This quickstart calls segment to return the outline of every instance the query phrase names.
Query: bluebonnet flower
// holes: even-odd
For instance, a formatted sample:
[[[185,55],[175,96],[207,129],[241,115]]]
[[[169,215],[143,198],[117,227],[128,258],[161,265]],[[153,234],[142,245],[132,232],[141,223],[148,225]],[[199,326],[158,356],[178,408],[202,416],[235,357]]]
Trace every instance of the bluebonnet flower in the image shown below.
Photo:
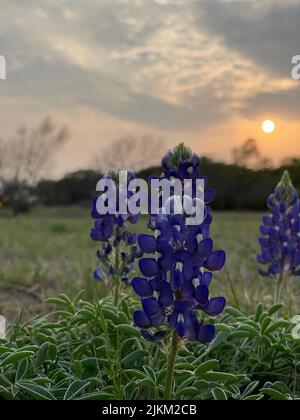
[[[137,245],[137,235],[128,231],[128,224],[136,223],[138,219],[138,215],[126,214],[119,214],[119,190],[117,187],[116,192],[116,214],[99,214],[96,206],[98,197],[95,197],[92,202],[92,209],[91,214],[95,221],[90,235],[92,240],[102,243],[97,252],[97,256],[100,262],[99,266],[94,272],[94,279],[98,281],[105,279],[110,279],[116,276],[126,283],[128,279],[128,274],[134,269],[134,260],[142,255]],[[118,187],[119,171],[110,171],[105,177],[114,181]],[[133,173],[127,171],[127,185],[135,177]],[[126,196],[124,199],[129,198],[130,193],[125,186]]]
[[[264,216],[260,230],[261,236],[259,240],[261,252],[257,257],[257,262],[264,267],[259,269],[260,275],[267,276],[278,276],[281,280],[284,274],[298,276],[300,275],[300,206],[297,192],[292,183],[288,172],[285,171],[279,183],[276,187],[274,193],[269,196],[267,203],[270,210],[269,214]]]
[[[162,339],[167,332],[163,328],[166,324],[181,337],[207,344],[211,342],[215,334],[215,327],[211,324],[206,324],[198,319],[197,313],[198,309],[210,316],[216,316],[222,312],[226,302],[224,297],[211,298],[209,294],[209,286],[212,280],[213,272],[221,269],[225,262],[225,253],[221,250],[213,250],[213,242],[210,236],[210,227],[212,220],[211,211],[209,205],[215,194],[212,190],[207,189],[205,196],[205,217],[202,223],[198,225],[186,225],[184,214],[154,215],[149,216],[148,226],[153,234],[139,234],[138,239],[139,247],[144,254],[150,254],[139,259],[139,268],[142,276],[132,279],[132,286],[135,292],[141,299],[142,309],[134,311],[134,323],[140,329],[144,338],[150,341],[156,342]],[[162,177],[172,177],[182,180],[200,178],[200,159],[183,145],[180,145],[162,159],[163,172]]]

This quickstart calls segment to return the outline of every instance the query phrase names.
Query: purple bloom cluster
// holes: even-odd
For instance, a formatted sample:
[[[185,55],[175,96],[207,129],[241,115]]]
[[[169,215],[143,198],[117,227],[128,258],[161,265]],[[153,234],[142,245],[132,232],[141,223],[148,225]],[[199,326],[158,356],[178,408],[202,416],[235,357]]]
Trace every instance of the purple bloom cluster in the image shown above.
[[[118,248],[121,243],[124,245],[120,254],[120,260],[118,270],[118,274],[123,281],[128,281],[128,275],[132,270],[134,266],[134,260],[141,256],[141,252],[137,245],[137,235],[128,231],[128,224],[136,223],[138,219],[139,215],[123,214],[118,214],[119,196],[119,189],[116,190],[116,206],[117,214],[111,214],[108,213],[103,215],[98,213],[96,205],[98,197],[95,197],[92,202],[92,207],[91,216],[95,219],[94,226],[91,230],[91,236],[92,240],[102,242],[101,248],[97,250],[97,256],[100,262],[100,264],[94,272],[94,279],[98,281],[107,278],[113,277],[116,273],[116,269],[114,257],[114,248]],[[118,172],[110,171],[104,178],[113,179],[117,185],[118,179]],[[127,185],[135,177],[133,173],[127,171]],[[129,193],[125,187],[127,198]]]
[[[277,185],[273,194],[268,197],[267,204],[270,210],[270,214],[263,217],[263,222],[260,228],[261,237],[258,239],[261,247],[261,252],[257,257],[257,262],[263,266],[260,270],[260,274],[264,276],[281,276],[285,273],[296,276],[300,276],[300,206],[297,192],[293,186],[287,171],[285,171],[279,184]]]
[[[205,219],[200,225],[186,225],[185,216],[180,214],[162,215],[153,215],[149,217],[148,227],[152,230],[154,234],[139,234],[138,239],[138,244],[143,253],[150,254],[148,258],[144,256],[139,260],[139,268],[143,277],[137,277],[132,280],[133,289],[141,299],[142,309],[134,311],[134,324],[141,329],[141,333],[147,340],[156,342],[162,339],[167,331],[159,329],[166,324],[180,336],[206,344],[211,342],[215,334],[215,327],[211,324],[206,324],[198,319],[197,310],[201,310],[210,316],[216,316],[222,312],[226,302],[224,297],[211,298],[209,294],[209,286],[212,280],[213,272],[221,269],[225,262],[225,253],[221,250],[213,250],[213,242],[210,236],[210,227],[212,219],[209,203],[214,197],[213,190],[207,190],[205,197]],[[179,145],[173,152],[169,152],[162,162],[163,170],[162,176],[168,178],[173,177],[181,180],[188,179],[196,179],[200,177],[200,163],[199,158],[183,145]]]

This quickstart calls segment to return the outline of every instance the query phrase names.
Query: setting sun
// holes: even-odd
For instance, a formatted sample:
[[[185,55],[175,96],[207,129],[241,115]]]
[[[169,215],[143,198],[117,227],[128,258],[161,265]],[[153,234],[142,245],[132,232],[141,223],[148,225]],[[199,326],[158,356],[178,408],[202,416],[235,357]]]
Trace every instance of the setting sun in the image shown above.
[[[263,132],[268,133],[272,133],[275,129],[275,123],[271,120],[265,120],[262,124],[262,128]]]

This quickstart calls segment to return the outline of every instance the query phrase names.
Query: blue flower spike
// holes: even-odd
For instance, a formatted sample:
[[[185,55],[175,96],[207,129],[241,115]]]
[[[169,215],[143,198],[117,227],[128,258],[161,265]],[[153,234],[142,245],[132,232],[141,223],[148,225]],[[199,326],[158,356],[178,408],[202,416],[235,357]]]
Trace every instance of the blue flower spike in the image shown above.
[[[260,236],[259,241],[261,252],[257,257],[257,261],[260,266],[259,273],[263,276],[277,278],[277,286],[274,299],[276,303],[280,300],[281,290],[284,283],[284,278],[292,276],[300,276],[300,204],[297,192],[292,183],[288,171],[285,171],[273,194],[270,195],[267,201],[269,209],[269,214],[264,216],[260,228]]]
[[[138,235],[138,245],[143,254],[138,263],[142,277],[137,277],[132,280],[132,287],[141,300],[142,309],[134,311],[134,323],[141,331],[142,336],[147,340],[154,343],[158,343],[168,334],[168,330],[174,331],[178,339],[184,339],[201,343],[207,345],[212,341],[215,335],[215,327],[211,324],[206,324],[198,319],[198,312],[201,311],[211,317],[219,315],[224,309],[226,302],[224,297],[210,297],[209,288],[214,272],[221,270],[225,263],[225,252],[221,250],[214,250],[213,241],[209,234],[212,217],[209,205],[216,195],[214,190],[206,188],[207,179],[200,176],[200,159],[188,148],[181,144],[169,152],[162,160],[162,171],[161,179],[178,178],[183,184],[186,179],[194,181],[203,178],[205,187],[204,197],[205,205],[205,217],[202,223],[198,225],[187,225],[185,214],[149,215],[148,227],[152,233],[145,233]]]
[[[92,240],[101,243],[97,252],[97,256],[99,260],[99,266],[94,272],[94,279],[97,281],[105,281],[112,284],[115,292],[115,304],[118,303],[120,282],[125,283],[129,283],[129,274],[134,270],[134,263],[137,258],[141,257],[142,252],[137,243],[137,235],[129,231],[129,225],[137,222],[139,215],[125,214],[119,214],[120,193],[124,200],[128,199],[132,193],[127,190],[124,196],[122,188],[116,188],[116,201],[117,205],[116,210],[116,214],[99,214],[97,210],[97,201],[99,197],[95,197],[92,201],[92,206],[91,215],[94,220],[94,226],[91,230],[90,235]],[[119,171],[111,171],[103,177],[105,178],[114,181],[117,187],[119,180]],[[127,171],[127,186],[135,177],[133,173]]]

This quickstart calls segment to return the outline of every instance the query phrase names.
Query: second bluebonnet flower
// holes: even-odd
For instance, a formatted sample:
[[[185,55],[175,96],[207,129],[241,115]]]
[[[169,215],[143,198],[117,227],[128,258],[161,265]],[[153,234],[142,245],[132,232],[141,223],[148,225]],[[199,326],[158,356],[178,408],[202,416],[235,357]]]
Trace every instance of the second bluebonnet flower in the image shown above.
[[[261,253],[257,256],[257,262],[261,265],[260,274],[264,276],[277,276],[282,279],[284,275],[300,276],[300,206],[297,192],[292,183],[288,172],[285,171],[273,194],[272,193],[266,202],[270,210],[270,214],[263,216],[263,222],[260,228],[261,237],[259,239],[261,249]]]
[[[91,238],[95,241],[99,242],[100,246],[97,252],[97,256],[99,260],[99,265],[94,274],[94,279],[98,281],[105,279],[112,282],[114,278],[117,282],[122,281],[127,282],[129,274],[134,268],[134,262],[136,258],[141,256],[141,252],[137,245],[137,234],[131,233],[128,229],[129,224],[136,223],[138,219],[138,215],[133,215],[129,213],[125,214],[119,214],[118,210],[120,189],[116,188],[116,214],[99,214],[97,210],[97,201],[98,197],[93,198],[91,215],[95,219],[94,226],[91,230]],[[111,171],[104,177],[113,180],[118,187],[119,171]],[[127,171],[127,184],[135,177],[133,173]],[[130,194],[127,190],[127,185],[123,187],[126,194],[124,199],[128,198],[128,194]]]

